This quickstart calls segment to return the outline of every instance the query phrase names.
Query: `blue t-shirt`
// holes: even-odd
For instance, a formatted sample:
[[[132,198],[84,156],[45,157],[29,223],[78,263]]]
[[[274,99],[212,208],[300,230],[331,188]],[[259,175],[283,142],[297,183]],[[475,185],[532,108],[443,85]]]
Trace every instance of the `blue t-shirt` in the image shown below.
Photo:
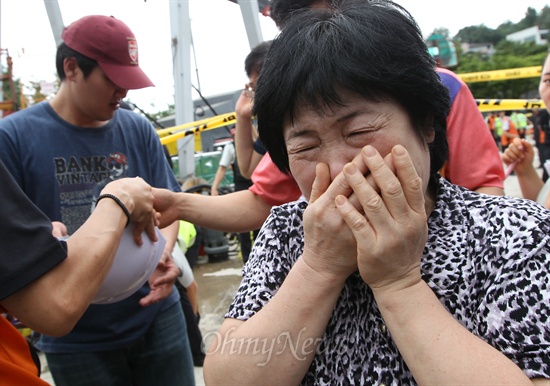
[[[98,192],[106,183],[113,179],[139,176],[153,186],[177,191],[181,190],[166,160],[160,141],[151,124],[143,117],[133,112],[120,109],[106,125],[99,128],[85,128],[72,125],[60,118],[46,101],[0,120],[0,157],[26,195],[53,221],[62,221],[67,227],[70,234],[80,227],[89,216]],[[147,331],[157,314],[179,301],[179,294],[175,289],[169,297],[162,302],[146,307],[139,306],[139,300],[150,291],[147,282],[138,292],[126,299],[113,304],[103,305],[91,305],[70,334],[58,338],[42,336],[36,347],[47,353],[97,351],[126,346],[137,340]]]

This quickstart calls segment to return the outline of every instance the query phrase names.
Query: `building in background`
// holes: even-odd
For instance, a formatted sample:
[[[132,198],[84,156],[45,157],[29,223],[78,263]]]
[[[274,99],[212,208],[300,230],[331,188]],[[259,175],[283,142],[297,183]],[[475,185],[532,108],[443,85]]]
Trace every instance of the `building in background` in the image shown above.
[[[538,26],[534,26],[511,34],[506,36],[506,40],[515,42],[520,43],[526,43],[533,42],[537,45],[544,45],[548,44],[549,29],[541,29],[540,30]]]

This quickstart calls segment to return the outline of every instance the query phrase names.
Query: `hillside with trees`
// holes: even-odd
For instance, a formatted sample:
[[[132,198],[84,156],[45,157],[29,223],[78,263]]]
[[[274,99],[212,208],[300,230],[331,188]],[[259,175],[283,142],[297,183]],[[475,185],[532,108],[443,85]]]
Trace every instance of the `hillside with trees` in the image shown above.
[[[549,45],[537,45],[533,43],[517,43],[505,40],[506,35],[535,26],[543,30],[550,30],[550,7],[546,6],[539,12],[528,6],[525,17],[515,24],[508,21],[501,24],[494,30],[483,25],[463,27],[452,39],[458,52],[458,66],[452,69],[457,73],[465,73],[503,69],[538,66],[542,65],[549,49]],[[516,99],[524,97],[538,88],[539,78],[528,78],[503,81],[474,83],[468,84],[475,97],[482,99]],[[475,43],[491,43],[494,47],[494,55],[475,53],[462,53],[460,47],[462,42]],[[441,34],[448,33],[444,28],[436,31]],[[550,36],[546,36],[547,41]]]

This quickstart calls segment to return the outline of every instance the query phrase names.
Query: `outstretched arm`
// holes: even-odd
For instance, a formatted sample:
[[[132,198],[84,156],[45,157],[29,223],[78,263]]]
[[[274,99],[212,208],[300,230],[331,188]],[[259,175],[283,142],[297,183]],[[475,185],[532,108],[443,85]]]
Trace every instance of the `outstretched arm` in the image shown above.
[[[160,228],[181,219],[202,227],[236,233],[250,231],[260,228],[269,214],[271,207],[262,198],[248,190],[234,192],[220,196],[211,196],[189,193],[175,193],[165,189],[153,189],[155,209],[160,213]]]

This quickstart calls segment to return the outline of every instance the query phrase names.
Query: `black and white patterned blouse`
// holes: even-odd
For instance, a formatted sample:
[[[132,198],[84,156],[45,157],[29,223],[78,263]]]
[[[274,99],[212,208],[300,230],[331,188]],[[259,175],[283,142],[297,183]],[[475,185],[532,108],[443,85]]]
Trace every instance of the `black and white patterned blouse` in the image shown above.
[[[550,378],[550,212],[540,205],[528,200],[477,194],[440,179],[435,208],[429,219],[429,232],[421,266],[423,278],[433,290],[449,312],[467,329],[487,342],[511,359],[531,378]],[[393,341],[386,327],[369,288],[357,273],[347,280],[325,332],[321,346],[301,384],[307,385],[408,385],[416,383]],[[226,317],[246,320],[260,310],[275,294],[292,266],[303,252],[303,232],[302,215],[308,203],[301,201],[274,207],[257,239],[248,263],[243,269],[243,280]]]

